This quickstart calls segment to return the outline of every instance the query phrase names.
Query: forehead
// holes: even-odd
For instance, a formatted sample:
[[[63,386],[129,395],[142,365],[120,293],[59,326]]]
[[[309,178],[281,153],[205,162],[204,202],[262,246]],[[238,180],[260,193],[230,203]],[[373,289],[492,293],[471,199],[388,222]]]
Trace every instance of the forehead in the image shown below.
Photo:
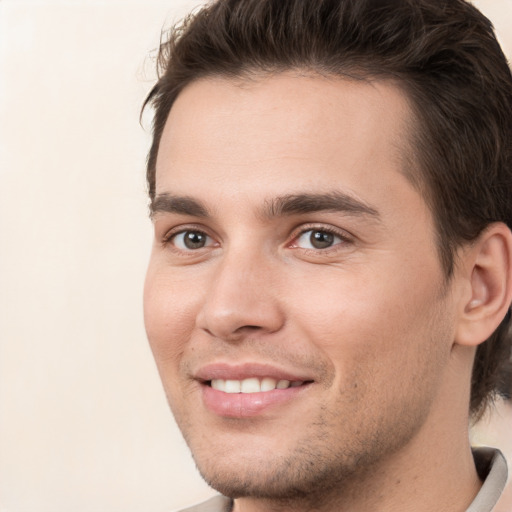
[[[231,191],[238,184],[241,194],[245,186],[253,186],[256,175],[259,189],[266,183],[269,189],[286,186],[299,189],[311,187],[324,188],[327,193],[334,182],[354,191],[369,185],[375,189],[384,186],[389,173],[409,173],[405,164],[412,116],[407,99],[400,89],[389,81],[358,81],[312,75],[299,75],[289,72],[234,81],[223,78],[202,79],[189,85],[178,97],[172,108],[161,139],[156,168],[156,192],[186,194],[192,189],[214,196],[226,184]],[[218,187],[204,187],[205,181]]]

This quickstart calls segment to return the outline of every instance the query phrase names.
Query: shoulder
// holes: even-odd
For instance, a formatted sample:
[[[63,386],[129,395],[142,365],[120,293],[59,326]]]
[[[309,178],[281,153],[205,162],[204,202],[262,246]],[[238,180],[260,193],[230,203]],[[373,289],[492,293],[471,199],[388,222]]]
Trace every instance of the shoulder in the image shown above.
[[[232,507],[232,500],[223,496],[219,495],[206,501],[188,508],[184,509],[178,512],[230,512]]]
[[[491,511],[499,499],[503,491],[507,481],[507,464],[505,458],[499,450],[486,447],[480,447],[478,448],[473,448],[473,455],[478,474],[483,483],[480,491],[471,505],[466,512],[484,512]]]

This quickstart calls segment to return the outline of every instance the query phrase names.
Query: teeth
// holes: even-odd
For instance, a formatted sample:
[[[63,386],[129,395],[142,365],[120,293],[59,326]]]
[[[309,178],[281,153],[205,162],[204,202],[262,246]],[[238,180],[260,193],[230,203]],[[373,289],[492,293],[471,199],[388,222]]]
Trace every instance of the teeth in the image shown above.
[[[270,391],[276,389],[286,389],[290,387],[297,387],[302,385],[303,381],[278,380],[268,377],[261,379],[255,378],[249,378],[242,380],[233,380],[213,379],[211,382],[211,388],[227,393],[248,393],[246,394]]]
[[[226,386],[226,381],[224,380],[219,379],[215,379],[211,381],[211,387],[214,389],[225,392]]]
[[[241,389],[241,382],[237,380],[226,380],[225,383],[225,390],[223,390],[227,393],[240,393]]]
[[[261,391],[261,387],[260,384],[259,379],[255,378],[249,378],[242,381],[241,382],[241,386],[240,386],[242,394],[243,393],[256,393]]]
[[[277,381],[275,379],[267,377],[267,378],[262,379],[261,384],[261,391],[263,392],[272,390],[276,388]]]

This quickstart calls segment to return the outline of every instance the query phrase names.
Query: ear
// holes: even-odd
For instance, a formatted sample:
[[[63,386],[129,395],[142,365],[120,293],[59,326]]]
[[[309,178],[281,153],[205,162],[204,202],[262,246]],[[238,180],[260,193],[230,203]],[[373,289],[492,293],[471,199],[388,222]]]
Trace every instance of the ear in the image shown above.
[[[510,229],[502,222],[490,224],[474,242],[463,251],[461,265],[464,269],[465,280],[467,284],[467,292],[461,300],[459,311],[459,320],[456,331],[455,343],[467,346],[475,346],[486,340],[494,332],[505,316],[512,302],[512,234]]]

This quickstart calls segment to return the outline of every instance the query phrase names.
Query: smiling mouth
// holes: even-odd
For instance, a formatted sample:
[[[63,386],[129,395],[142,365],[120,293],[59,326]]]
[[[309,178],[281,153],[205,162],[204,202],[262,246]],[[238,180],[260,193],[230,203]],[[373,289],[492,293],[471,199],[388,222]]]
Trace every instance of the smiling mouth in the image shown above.
[[[234,394],[238,393],[242,393],[246,394],[266,392],[276,390],[282,390],[290,388],[299,387],[312,382],[313,381],[301,381],[279,380],[269,377],[260,378],[254,377],[241,380],[223,379],[213,379],[206,382],[207,385],[216,390],[221,392]]]

